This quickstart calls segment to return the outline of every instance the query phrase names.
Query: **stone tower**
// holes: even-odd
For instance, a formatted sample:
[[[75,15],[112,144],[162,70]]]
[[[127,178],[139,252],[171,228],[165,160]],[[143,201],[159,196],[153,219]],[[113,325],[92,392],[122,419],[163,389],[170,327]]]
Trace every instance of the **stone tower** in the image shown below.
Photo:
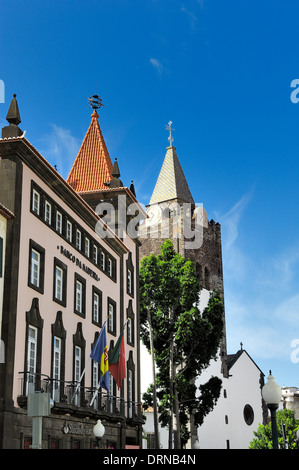
[[[208,291],[218,290],[224,300],[222,256],[221,226],[213,220],[209,220],[206,212],[202,205],[195,204],[176,152],[176,148],[172,145],[173,139],[171,135],[171,122],[167,127],[170,132],[170,144],[167,148],[166,155],[151,198],[147,208],[148,219],[140,226],[139,234],[142,245],[140,249],[140,259],[151,254],[159,254],[162,243],[167,239],[171,239],[175,250],[185,258],[195,262],[196,272],[202,288]],[[225,313],[223,336],[219,352],[222,363],[222,372],[225,378],[227,376],[226,357],[226,346]]]

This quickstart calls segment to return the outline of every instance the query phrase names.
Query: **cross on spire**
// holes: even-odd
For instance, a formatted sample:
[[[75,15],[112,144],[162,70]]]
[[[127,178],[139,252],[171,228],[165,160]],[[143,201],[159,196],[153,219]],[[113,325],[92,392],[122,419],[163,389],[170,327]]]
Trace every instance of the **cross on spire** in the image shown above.
[[[172,121],[169,121],[167,127],[166,125],[166,130],[168,130],[170,134],[168,138],[169,142],[170,142],[170,146],[172,147],[172,143],[174,139],[172,136],[172,133],[171,132],[175,130],[171,127],[172,125]]]

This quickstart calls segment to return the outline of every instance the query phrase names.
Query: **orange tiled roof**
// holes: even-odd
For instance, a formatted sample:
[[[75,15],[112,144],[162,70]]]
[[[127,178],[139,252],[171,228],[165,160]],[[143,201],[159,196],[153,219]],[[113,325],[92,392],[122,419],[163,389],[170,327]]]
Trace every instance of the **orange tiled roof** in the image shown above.
[[[67,179],[67,183],[78,193],[88,191],[106,189],[105,182],[109,182],[112,178],[112,172],[113,166],[99,125],[98,120],[98,114],[95,109],[91,116],[92,120],[75,161]]]

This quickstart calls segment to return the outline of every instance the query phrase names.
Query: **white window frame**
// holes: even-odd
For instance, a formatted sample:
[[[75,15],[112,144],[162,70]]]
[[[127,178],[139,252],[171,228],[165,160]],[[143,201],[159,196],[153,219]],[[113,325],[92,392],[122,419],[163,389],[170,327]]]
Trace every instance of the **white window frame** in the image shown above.
[[[133,343],[133,334],[132,323],[132,319],[130,318],[128,318],[127,327],[128,343],[131,344]]]
[[[82,235],[80,230],[78,228],[76,231],[76,247],[80,252],[81,248],[81,245]]]
[[[37,190],[33,189],[32,200],[32,211],[37,215],[41,214],[40,213],[40,194]]]
[[[63,300],[63,291],[64,273],[63,269],[59,266],[56,265],[55,268],[55,299],[56,299],[62,302]]]
[[[109,302],[108,305],[108,323],[109,331],[113,332],[114,330],[114,306],[113,304]]]
[[[52,399],[55,401],[60,401],[60,389],[61,367],[61,346],[62,342],[61,338],[54,336],[53,353],[53,380]]]
[[[129,369],[128,372],[128,417],[131,418],[133,417],[133,374],[132,370]]]
[[[46,200],[45,203],[44,221],[48,224],[50,225],[51,223],[52,210],[52,206],[50,202]]]
[[[35,391],[36,368],[37,366],[37,345],[38,329],[30,324],[28,327],[28,337],[27,342],[28,340],[27,355],[27,367],[26,388],[26,395]]]
[[[108,262],[108,273],[110,277],[112,277],[113,271],[113,263],[111,259],[109,257]]]
[[[99,323],[100,309],[100,296],[97,292],[93,292],[93,321],[97,323]]]
[[[36,287],[40,288],[40,280],[41,256],[40,252],[33,248],[31,248],[31,266],[30,279],[30,283]]]
[[[61,212],[57,211],[56,214],[56,230],[60,235],[62,232],[62,216]]]
[[[66,237],[68,241],[72,242],[72,224],[68,219],[67,222]]]
[[[80,280],[76,279],[75,298],[75,309],[77,312],[82,313],[83,309],[83,284]]]
[[[74,368],[74,378],[76,386],[79,383],[81,375],[81,368],[82,354],[82,350],[80,346],[75,345],[75,349]],[[75,403],[77,406],[80,402],[80,387],[75,397]]]
[[[95,245],[93,245],[93,260],[96,265],[98,261],[98,247]]]
[[[105,271],[106,261],[106,256],[104,252],[102,250],[101,255],[101,268],[104,272]]]
[[[85,237],[85,254],[88,258],[90,255],[90,242],[89,238]]]
[[[92,383],[93,393],[95,392],[98,386],[99,369],[99,365],[98,362],[94,361],[93,360],[92,371]],[[96,408],[98,408],[98,394],[97,394],[93,403],[93,407]]]
[[[127,272],[127,277],[128,293],[131,294],[132,294],[132,278],[133,274],[131,269],[128,269]]]

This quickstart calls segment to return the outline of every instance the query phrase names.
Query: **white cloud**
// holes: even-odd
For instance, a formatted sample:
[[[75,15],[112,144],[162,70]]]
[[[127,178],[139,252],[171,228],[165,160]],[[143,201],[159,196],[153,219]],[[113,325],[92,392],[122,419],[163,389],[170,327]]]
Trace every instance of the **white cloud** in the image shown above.
[[[162,64],[158,59],[154,58],[150,58],[150,62],[151,64],[157,72],[158,74],[162,74],[165,70],[164,66]]]
[[[72,165],[78,153],[82,140],[77,138],[72,135],[70,130],[61,127],[51,123],[51,131],[40,139],[41,145],[40,144],[41,153],[53,166],[56,165],[59,173],[65,178],[67,177]]]

